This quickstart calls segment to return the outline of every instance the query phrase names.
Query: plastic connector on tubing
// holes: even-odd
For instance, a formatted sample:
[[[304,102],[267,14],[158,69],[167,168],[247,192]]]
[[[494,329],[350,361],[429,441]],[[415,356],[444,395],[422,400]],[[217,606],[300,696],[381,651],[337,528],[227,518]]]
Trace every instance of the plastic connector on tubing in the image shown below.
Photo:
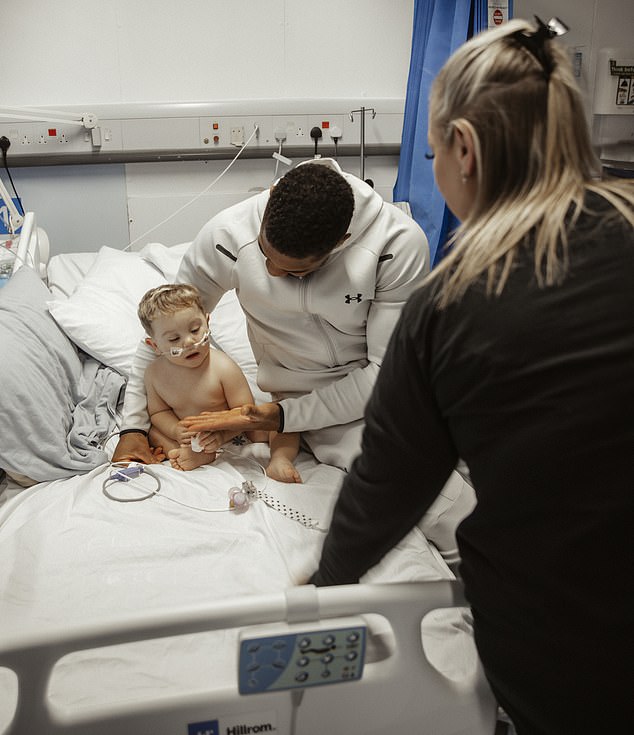
[[[243,488],[233,487],[228,490],[229,502],[229,508],[237,512],[243,512],[249,507],[250,501],[247,489]]]
[[[337,126],[332,126],[334,127],[329,128],[329,135],[332,140],[336,142],[342,137],[342,132],[341,128]]]
[[[141,465],[130,465],[126,467],[119,468],[112,472],[109,479],[114,480],[127,482],[131,479],[139,477],[144,471],[144,467]]]
[[[287,136],[286,130],[282,128],[276,128],[274,132],[274,134],[276,141],[280,142],[280,143],[286,140]]]

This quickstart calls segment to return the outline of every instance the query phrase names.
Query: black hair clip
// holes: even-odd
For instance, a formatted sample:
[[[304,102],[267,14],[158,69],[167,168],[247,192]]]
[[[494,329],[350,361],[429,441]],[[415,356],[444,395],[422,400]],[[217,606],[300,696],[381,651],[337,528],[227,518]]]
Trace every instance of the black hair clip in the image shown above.
[[[535,20],[538,26],[537,31],[529,35],[522,31],[518,31],[512,36],[535,57],[542,67],[544,71],[546,79],[548,80],[553,70],[553,61],[546,53],[544,45],[545,41],[565,34],[570,29],[561,20],[555,17],[545,24],[539,17],[535,16]]]

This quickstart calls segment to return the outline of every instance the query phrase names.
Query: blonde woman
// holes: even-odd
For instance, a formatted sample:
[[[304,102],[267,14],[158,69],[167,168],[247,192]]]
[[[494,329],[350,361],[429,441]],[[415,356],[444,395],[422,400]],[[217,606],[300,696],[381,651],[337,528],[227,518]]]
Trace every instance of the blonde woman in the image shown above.
[[[630,586],[634,427],[634,194],[631,182],[599,180],[581,100],[566,53],[546,25],[514,21],[467,41],[448,61],[436,79],[431,93],[429,136],[437,185],[460,222],[450,253],[407,304],[394,333],[367,409],[363,451],[343,485],[314,584],[354,583],[409,531],[431,504],[460,456],[468,463],[479,503],[458,529],[462,576],[473,613],[476,644],[492,689],[522,735],[557,735],[632,731],[632,622],[634,615]]]

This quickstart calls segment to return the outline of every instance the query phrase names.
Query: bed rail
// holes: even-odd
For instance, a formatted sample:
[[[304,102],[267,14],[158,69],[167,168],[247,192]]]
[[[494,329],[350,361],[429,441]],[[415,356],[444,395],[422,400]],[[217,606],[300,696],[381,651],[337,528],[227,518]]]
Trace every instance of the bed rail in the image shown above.
[[[13,272],[23,265],[33,268],[39,274],[41,278],[45,278],[46,274],[46,267],[49,257],[49,240],[44,230],[37,227],[35,213],[26,211],[20,233],[13,268]]]
[[[460,584],[453,581],[317,587],[309,585],[284,592],[223,601],[204,606],[149,615],[140,614],[106,622],[86,624],[67,631],[61,627],[0,642],[0,665],[15,671],[18,681],[17,708],[5,735],[44,733],[100,735],[123,733],[134,735],[235,735],[265,732],[287,735],[359,734],[414,733],[493,735],[497,707],[479,666],[461,681],[446,678],[429,662],[421,641],[421,620],[429,611],[465,605]],[[335,627],[354,619],[368,620],[375,614],[388,624],[390,644],[386,646],[384,631],[376,637],[368,626],[369,648],[374,652],[366,657],[361,680],[240,696],[237,681],[229,687],[156,700],[69,712],[52,704],[46,694],[55,662],[69,653],[136,641],[226,629],[249,630],[249,626],[257,626],[258,635],[269,628],[274,636],[284,627],[310,630],[319,623]],[[213,680],[212,661],[206,673]]]

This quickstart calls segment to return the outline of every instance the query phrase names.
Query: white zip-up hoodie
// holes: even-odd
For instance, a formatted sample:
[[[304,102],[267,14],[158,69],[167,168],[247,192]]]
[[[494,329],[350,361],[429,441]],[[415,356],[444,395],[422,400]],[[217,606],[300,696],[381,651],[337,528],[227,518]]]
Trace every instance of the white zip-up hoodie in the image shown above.
[[[319,269],[302,278],[270,276],[257,240],[269,194],[268,190],[220,212],[203,227],[183,258],[176,280],[194,284],[201,291],[206,308],[211,312],[224,293],[234,287],[246,316],[248,333],[258,367],[258,386],[282,401],[285,432],[304,431],[348,423],[361,419],[391,334],[406,301],[429,271],[429,251],[426,236],[414,221],[355,176],[343,172],[332,159],[316,159],[299,165],[328,165],[349,181],[355,197],[354,214],[348,230],[350,236]],[[143,384],[143,370],[154,355],[143,345],[139,350],[126,390],[123,428],[149,428]]]

